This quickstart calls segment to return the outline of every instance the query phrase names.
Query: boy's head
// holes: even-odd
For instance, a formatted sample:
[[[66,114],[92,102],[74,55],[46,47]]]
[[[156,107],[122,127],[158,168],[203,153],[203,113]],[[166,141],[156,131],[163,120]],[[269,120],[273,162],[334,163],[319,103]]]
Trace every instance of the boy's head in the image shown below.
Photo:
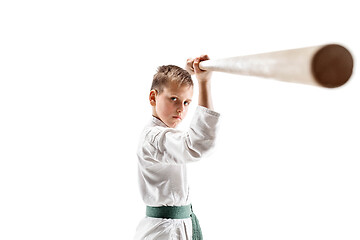
[[[153,111],[153,115],[158,118],[169,127],[175,127],[183,120],[187,113],[188,107],[192,99],[193,91],[193,82],[190,74],[185,70],[177,66],[171,65],[159,66],[156,74],[154,75],[149,98]]]

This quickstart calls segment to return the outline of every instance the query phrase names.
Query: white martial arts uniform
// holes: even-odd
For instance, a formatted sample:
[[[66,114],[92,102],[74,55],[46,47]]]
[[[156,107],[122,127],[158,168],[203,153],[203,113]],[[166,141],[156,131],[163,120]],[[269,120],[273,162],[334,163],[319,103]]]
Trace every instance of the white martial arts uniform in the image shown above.
[[[198,105],[188,131],[182,131],[175,128],[169,128],[161,121],[153,116],[151,123],[144,130],[142,134],[137,153],[138,157],[139,181],[141,194],[145,205],[152,206],[181,206],[190,204],[189,191],[186,164],[198,160],[213,147],[219,118],[219,113]],[[188,240],[192,239],[192,225],[191,218],[181,219],[165,219],[146,217],[139,223],[135,236],[135,240]]]

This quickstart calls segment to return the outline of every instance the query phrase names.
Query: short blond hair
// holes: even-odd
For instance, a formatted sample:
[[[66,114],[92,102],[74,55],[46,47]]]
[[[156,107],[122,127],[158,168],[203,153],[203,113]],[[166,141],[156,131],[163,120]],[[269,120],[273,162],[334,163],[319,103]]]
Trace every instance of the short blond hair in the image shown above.
[[[156,90],[160,94],[163,90],[170,82],[174,81],[178,83],[178,86],[187,86],[191,87],[193,86],[193,82],[191,76],[187,71],[180,67],[173,65],[165,65],[158,67],[157,71],[153,78],[152,84],[150,90]]]

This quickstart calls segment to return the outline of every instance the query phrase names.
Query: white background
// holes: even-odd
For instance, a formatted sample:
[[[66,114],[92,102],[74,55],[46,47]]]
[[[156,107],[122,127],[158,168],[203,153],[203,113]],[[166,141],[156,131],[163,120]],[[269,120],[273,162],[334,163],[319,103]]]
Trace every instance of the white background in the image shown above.
[[[358,4],[354,1],[320,1],[312,0],[292,1],[266,0],[240,1],[79,1],[14,1],[0,2],[0,240],[19,239],[132,239],[137,225],[144,215],[145,207],[140,196],[137,183],[136,149],[139,133],[152,114],[147,99],[152,77],[158,65],[169,64],[184,66],[186,58],[206,53],[213,59],[310,46],[327,43],[340,43],[349,48],[355,59],[354,75],[345,86],[332,90],[257,78],[218,73],[213,74],[213,97],[216,110],[222,114],[217,148],[209,158],[189,166],[193,204],[201,223],[205,239],[278,239],[328,239],[360,239],[360,125],[360,83],[357,73],[357,59],[360,48]],[[196,90],[191,111],[195,110],[197,94]]]

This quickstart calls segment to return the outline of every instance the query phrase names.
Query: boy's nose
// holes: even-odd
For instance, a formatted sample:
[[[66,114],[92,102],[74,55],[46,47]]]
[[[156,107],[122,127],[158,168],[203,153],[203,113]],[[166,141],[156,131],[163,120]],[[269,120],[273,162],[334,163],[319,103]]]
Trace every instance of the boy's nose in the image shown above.
[[[179,112],[183,112],[184,108],[184,105],[182,105],[178,107],[177,111]]]

